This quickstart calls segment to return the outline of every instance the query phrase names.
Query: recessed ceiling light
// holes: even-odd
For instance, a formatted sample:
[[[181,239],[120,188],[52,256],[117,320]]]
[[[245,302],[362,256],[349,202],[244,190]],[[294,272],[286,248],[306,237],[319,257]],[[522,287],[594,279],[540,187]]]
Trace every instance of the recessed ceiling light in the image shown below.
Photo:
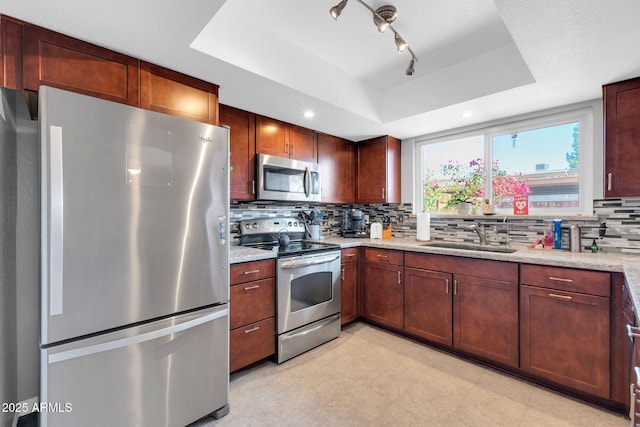
[[[464,111],[461,115],[462,118],[468,118],[474,115],[473,114],[473,113],[469,111],[465,112]]]
[[[304,112],[304,117],[306,118],[310,118],[314,117],[314,113],[315,112],[308,110]]]

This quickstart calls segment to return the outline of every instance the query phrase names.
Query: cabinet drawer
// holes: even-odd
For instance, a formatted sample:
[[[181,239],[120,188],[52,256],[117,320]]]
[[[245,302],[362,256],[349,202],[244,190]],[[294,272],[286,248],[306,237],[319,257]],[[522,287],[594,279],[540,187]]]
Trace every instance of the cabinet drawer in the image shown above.
[[[355,262],[358,261],[359,257],[359,249],[357,248],[346,248],[341,250],[341,263]]]
[[[232,329],[271,317],[275,316],[275,280],[272,278],[235,285],[230,287],[230,329]]]
[[[522,264],[521,268],[521,284],[594,295],[610,297],[610,273],[559,267]]]
[[[239,328],[235,329],[230,332],[230,373],[250,364],[275,354],[275,326],[274,317]]]
[[[266,260],[256,261],[231,265],[230,272],[230,284],[232,285],[258,280],[275,276],[275,272],[274,261],[271,259]]]
[[[388,264],[395,265],[403,265],[403,251],[398,251],[379,249],[365,248],[365,258],[367,262]]]

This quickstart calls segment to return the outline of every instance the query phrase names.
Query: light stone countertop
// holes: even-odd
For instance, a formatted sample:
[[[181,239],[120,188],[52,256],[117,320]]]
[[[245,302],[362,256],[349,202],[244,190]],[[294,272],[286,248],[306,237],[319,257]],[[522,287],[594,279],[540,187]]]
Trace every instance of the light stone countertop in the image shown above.
[[[530,249],[526,247],[514,247],[518,251],[510,253],[478,251],[462,249],[443,248],[424,246],[428,242],[419,241],[414,238],[395,238],[384,240],[378,239],[358,238],[327,237],[318,242],[337,244],[342,248],[355,247],[359,246],[447,255],[503,261],[584,269],[602,271],[624,273],[625,279],[630,288],[635,307],[640,307],[640,256],[616,253],[595,253],[586,252],[574,253],[566,251],[535,249]],[[231,250],[230,263],[252,261],[277,257],[276,253],[271,251],[234,246]]]

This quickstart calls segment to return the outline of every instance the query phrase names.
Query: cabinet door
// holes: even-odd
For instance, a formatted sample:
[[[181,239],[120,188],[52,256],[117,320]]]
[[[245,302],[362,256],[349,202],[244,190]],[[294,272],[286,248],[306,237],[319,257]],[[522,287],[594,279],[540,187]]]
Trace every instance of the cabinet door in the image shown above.
[[[23,26],[22,24],[4,16],[0,16],[0,54],[2,61],[0,69],[0,82],[2,86],[13,89],[23,90]]]
[[[230,329],[234,329],[251,323],[275,316],[275,282],[274,278],[266,279],[230,286]]]
[[[272,317],[261,321],[229,331],[229,349],[230,373],[272,355],[275,353],[275,319]]]
[[[218,86],[156,65],[140,61],[140,104],[142,108],[214,125],[218,125]]]
[[[341,325],[354,321],[359,317],[357,292],[358,270],[358,262],[348,262],[342,264],[341,269]]]
[[[640,196],[640,176],[637,172],[637,166],[640,161],[640,145],[638,141],[640,137],[640,77],[622,82],[603,86],[605,126],[605,171],[604,196],[608,198],[627,197]]]
[[[542,378],[605,398],[609,398],[610,380],[610,372],[609,329],[610,325],[609,298],[520,285],[521,326],[521,369]]]
[[[233,200],[251,200],[255,199],[255,115],[248,112],[224,105],[220,105],[220,124],[229,127],[230,131],[230,162],[231,166],[230,175],[230,198]]]
[[[289,125],[289,158],[315,163],[318,161],[317,154],[317,133],[312,130],[293,125]]]
[[[256,132],[256,153],[266,154],[281,157],[289,157],[289,128],[286,123],[264,117],[257,115],[255,120]]]
[[[388,136],[384,136],[360,143],[357,149],[357,164],[356,203],[400,203],[401,198],[400,164],[400,140]]]
[[[448,346],[452,346],[453,328],[452,322],[453,316],[452,296],[453,290],[452,274],[409,268],[404,268],[404,329],[405,333],[413,335]]]
[[[363,282],[363,293],[364,297],[363,306],[363,316],[373,322],[400,331],[403,329],[403,301],[402,278],[402,267],[387,264],[365,263]]]
[[[500,363],[514,367],[518,367],[518,284],[514,283],[460,275],[454,275],[454,347],[459,349],[491,360]]]
[[[321,168],[321,192],[322,202],[329,203],[353,203],[355,195],[354,189],[355,175],[354,171],[355,167],[355,147],[350,141],[324,134],[318,134],[318,162]]]
[[[139,64],[137,59],[39,27],[24,25],[24,58],[23,77],[25,89],[37,91],[40,85],[46,85],[134,106],[139,106]]]

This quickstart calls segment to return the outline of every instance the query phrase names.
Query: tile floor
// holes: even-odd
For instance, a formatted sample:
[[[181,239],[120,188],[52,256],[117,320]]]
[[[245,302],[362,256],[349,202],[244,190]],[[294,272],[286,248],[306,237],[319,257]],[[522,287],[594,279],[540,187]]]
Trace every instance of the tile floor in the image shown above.
[[[235,426],[527,426],[628,426],[630,421],[622,415],[600,409],[515,378],[452,356],[364,323],[356,323],[344,329],[339,338],[280,365],[269,361],[231,376],[230,387],[230,413],[219,421],[202,422],[202,426],[212,427]]]

